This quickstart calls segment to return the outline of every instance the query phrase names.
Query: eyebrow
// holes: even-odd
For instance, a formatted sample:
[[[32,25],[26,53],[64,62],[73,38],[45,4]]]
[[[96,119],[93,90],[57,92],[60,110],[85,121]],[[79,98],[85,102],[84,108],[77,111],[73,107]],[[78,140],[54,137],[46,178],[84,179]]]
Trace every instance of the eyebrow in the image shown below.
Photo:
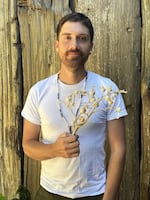
[[[73,33],[63,33],[60,35],[71,35]],[[79,35],[82,35],[89,36],[89,34],[83,33],[79,33]]]
[[[64,35],[71,35],[71,33],[61,33],[63,34],[59,34],[63,36]]]

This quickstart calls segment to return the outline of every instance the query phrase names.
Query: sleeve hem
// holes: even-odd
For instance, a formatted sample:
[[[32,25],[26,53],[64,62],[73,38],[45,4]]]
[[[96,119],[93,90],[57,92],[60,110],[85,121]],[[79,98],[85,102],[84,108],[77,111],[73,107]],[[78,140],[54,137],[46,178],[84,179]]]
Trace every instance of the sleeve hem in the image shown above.
[[[36,120],[32,118],[26,114],[22,112],[21,111],[21,116],[25,119],[29,121],[34,124],[38,125],[42,125],[41,124],[39,120]]]

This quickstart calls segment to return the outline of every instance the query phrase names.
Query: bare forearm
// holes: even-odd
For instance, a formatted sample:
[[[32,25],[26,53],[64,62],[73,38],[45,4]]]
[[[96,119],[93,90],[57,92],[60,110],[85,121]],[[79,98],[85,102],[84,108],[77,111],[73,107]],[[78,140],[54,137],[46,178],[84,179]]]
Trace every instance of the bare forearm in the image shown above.
[[[124,166],[125,160],[125,151],[121,151],[123,152],[114,152],[111,156],[109,162],[107,175],[106,188],[103,200],[116,200],[117,193],[118,193],[122,177],[123,173]]]
[[[79,144],[78,137],[76,136],[71,136],[66,133],[62,133],[58,138],[53,144],[44,144],[40,142],[36,139],[24,140],[23,143],[23,148],[26,155],[33,159],[38,160],[45,160],[57,157],[61,157],[68,158],[77,157],[79,154]]]
[[[52,144],[44,144],[38,141],[32,140],[30,141],[29,141],[25,144],[23,146],[24,151],[27,156],[35,160],[44,160],[48,159],[53,158],[55,157],[54,150],[54,145]]]

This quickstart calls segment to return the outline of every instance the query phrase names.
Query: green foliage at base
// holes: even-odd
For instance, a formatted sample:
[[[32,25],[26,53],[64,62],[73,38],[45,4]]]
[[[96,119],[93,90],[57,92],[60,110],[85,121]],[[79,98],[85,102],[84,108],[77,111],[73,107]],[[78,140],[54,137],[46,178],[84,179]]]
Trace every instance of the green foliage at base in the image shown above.
[[[6,197],[4,197],[1,193],[0,195],[0,200],[7,200]]]
[[[11,200],[31,200],[31,196],[30,193],[27,188],[21,185],[21,187],[20,185],[16,192],[16,195],[20,198],[14,198]],[[1,194],[0,195],[0,200],[7,200],[7,198]]]

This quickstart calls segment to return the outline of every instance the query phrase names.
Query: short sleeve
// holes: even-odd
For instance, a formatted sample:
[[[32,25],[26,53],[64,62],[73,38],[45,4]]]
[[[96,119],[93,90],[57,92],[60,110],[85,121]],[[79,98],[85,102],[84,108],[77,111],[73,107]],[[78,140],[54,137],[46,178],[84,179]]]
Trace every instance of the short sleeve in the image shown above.
[[[125,104],[123,97],[121,93],[120,93],[114,98],[114,102],[110,109],[108,109],[107,114],[107,121],[120,118],[121,117],[123,117],[127,115],[128,114],[126,109]],[[114,83],[113,85],[113,90],[115,91],[119,91],[119,89]]]
[[[33,86],[30,90],[27,97],[25,104],[21,113],[22,117],[35,124],[41,125],[39,124],[41,124],[40,119],[40,118],[38,110],[38,101],[39,97],[38,96],[38,92],[36,88],[36,86]]]

